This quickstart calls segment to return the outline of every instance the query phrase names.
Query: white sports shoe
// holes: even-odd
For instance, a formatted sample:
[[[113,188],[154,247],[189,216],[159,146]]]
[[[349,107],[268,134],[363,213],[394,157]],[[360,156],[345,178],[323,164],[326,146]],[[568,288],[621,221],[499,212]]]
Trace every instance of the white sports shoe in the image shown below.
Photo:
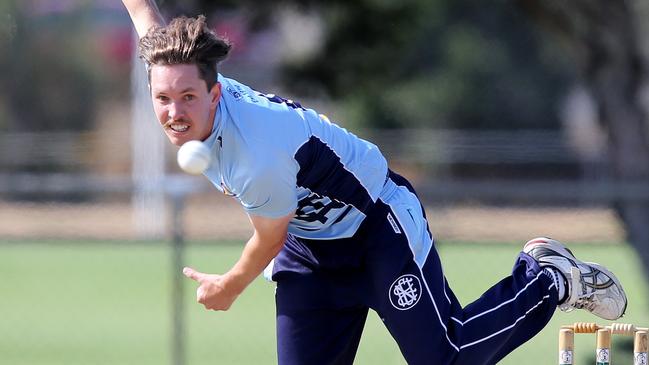
[[[537,260],[542,267],[549,266],[556,269],[563,274],[567,282],[566,288],[568,297],[558,306],[562,311],[567,312],[577,309],[585,309],[602,318],[609,320],[619,319],[625,312],[627,305],[627,298],[620,282],[614,274],[599,264],[580,261],[561,242],[545,237],[541,237],[528,241],[522,250]]]

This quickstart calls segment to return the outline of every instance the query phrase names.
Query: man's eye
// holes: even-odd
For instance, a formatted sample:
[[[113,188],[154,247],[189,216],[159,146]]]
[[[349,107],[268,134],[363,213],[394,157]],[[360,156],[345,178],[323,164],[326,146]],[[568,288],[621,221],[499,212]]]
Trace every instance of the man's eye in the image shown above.
[[[169,99],[167,96],[159,95],[157,98],[158,100],[162,102],[166,102],[170,100]]]
[[[195,99],[195,96],[193,95],[188,95],[190,94],[186,95],[185,94],[184,98],[186,101],[190,101]]]

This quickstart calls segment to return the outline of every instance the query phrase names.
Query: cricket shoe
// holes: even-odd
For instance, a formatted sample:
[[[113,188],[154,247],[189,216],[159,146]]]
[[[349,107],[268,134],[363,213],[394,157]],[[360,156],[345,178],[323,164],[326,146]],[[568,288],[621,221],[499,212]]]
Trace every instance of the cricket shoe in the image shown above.
[[[553,268],[563,274],[565,282],[566,297],[558,306],[562,311],[567,312],[577,309],[584,309],[604,319],[613,320],[620,318],[625,312],[627,305],[627,298],[620,282],[614,274],[604,267],[595,263],[579,261],[568,248],[558,241],[545,237],[541,237],[528,241],[522,251],[533,257],[542,267]]]

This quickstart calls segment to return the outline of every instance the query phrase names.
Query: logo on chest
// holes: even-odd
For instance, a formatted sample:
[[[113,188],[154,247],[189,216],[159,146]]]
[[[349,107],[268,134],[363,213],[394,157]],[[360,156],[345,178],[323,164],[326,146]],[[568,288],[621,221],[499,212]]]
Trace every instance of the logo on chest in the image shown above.
[[[392,306],[398,310],[408,310],[415,306],[419,300],[422,292],[421,283],[417,276],[410,274],[405,274],[396,279],[390,287],[388,295]]]

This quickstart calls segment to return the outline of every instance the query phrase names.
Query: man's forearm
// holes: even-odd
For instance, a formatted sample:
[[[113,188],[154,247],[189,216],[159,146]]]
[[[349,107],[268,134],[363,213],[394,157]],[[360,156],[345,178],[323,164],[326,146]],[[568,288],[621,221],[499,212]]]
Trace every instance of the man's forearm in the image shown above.
[[[243,250],[240,258],[234,266],[225,275],[226,285],[233,285],[235,290],[242,291],[261,273],[268,264],[279,252],[283,248],[285,237],[280,240],[276,238],[273,240],[263,240],[259,235],[254,234],[247,243]]]
[[[165,25],[164,19],[160,13],[158,8],[154,0],[121,0],[128,11],[137,33],[140,38],[146,35],[149,29],[154,26],[161,26]]]

